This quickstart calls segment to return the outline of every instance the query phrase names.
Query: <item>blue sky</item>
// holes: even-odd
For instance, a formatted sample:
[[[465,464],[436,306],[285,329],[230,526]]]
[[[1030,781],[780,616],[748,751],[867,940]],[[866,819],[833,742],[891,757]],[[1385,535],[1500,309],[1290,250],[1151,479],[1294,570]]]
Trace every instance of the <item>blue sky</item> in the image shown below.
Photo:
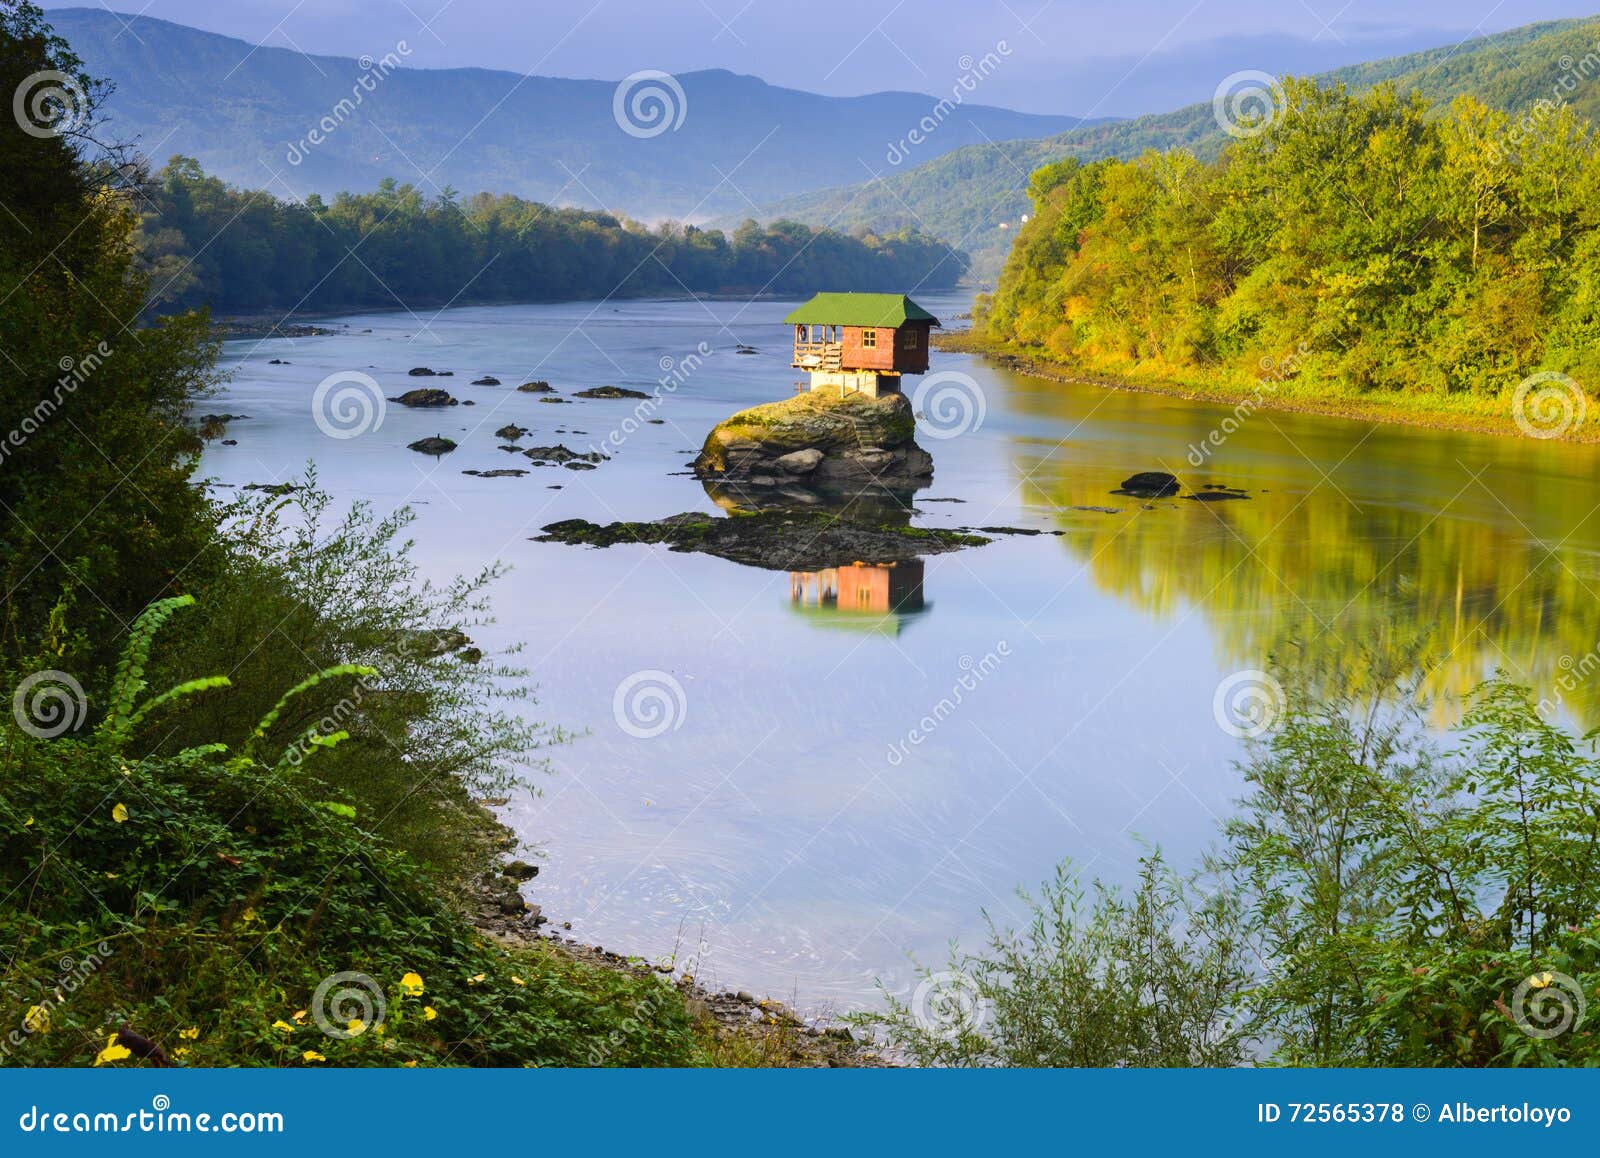
[[[672,72],[719,67],[758,75],[774,83],[840,96],[892,88],[945,93],[962,74],[964,63],[992,53],[1003,59],[974,100],[1032,111],[1125,116],[1209,96],[1216,79],[1242,68],[1301,73],[1453,42],[1539,20],[1592,14],[1600,4],[1541,0],[1020,0],[559,0],[111,0],[109,7],[129,15],[140,13],[276,46],[339,55],[381,54],[403,38],[413,50],[408,62],[421,67],[479,66],[542,74],[616,79],[645,67]]]

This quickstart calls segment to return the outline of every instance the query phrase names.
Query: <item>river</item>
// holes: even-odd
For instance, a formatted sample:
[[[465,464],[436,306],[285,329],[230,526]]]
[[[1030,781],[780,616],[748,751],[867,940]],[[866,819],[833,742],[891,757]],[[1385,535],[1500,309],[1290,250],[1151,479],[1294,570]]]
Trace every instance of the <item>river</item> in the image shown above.
[[[966,409],[920,439],[937,461],[934,485],[916,500],[920,525],[1028,527],[1061,534],[1010,537],[918,565],[794,577],[647,546],[590,549],[528,541],[555,519],[644,519],[718,508],[684,468],[712,425],[731,411],[792,393],[783,302],[644,301],[484,307],[344,316],[337,336],[227,343],[233,379],[205,408],[247,414],[206,450],[201,473],[231,485],[293,479],[310,459],[334,496],[416,508],[417,560],[438,579],[501,560],[514,570],[494,591],[497,624],[476,639],[488,650],[520,643],[537,685],[538,717],[578,732],[502,811],[544,859],[527,895],[587,942],[650,957],[707,946],[701,980],[788,999],[811,1011],[870,1003],[878,981],[902,990],[912,978],[910,956],[937,962],[950,938],[980,937],[984,914],[1017,921],[1016,886],[1037,884],[1064,857],[1107,881],[1128,880],[1142,850],[1157,844],[1181,865],[1208,847],[1239,789],[1240,732],[1257,719],[1228,708],[1277,695],[1256,673],[1293,661],[1345,679],[1398,647],[1419,647],[1438,725],[1451,723],[1453,696],[1498,669],[1536,685],[1574,725],[1600,723],[1600,680],[1588,680],[1600,635],[1600,449],[1261,411],[1245,419],[1197,469],[1186,458],[1230,413],[1213,405],[1029,379],[961,354],[933,353]],[[477,405],[432,412],[387,405],[380,424],[354,437],[328,437],[312,413],[317,384],[335,372],[367,373],[389,394],[435,385]],[[504,423],[532,428],[523,443],[605,448],[612,459],[587,473],[544,466],[519,479],[462,474],[528,463],[496,449]],[[1108,492],[1141,469],[1170,469],[1197,491],[1210,483],[1243,489],[1245,500],[1143,502]],[[545,378],[562,394],[605,383],[662,394],[639,423],[632,400],[544,403],[515,384]],[[407,443],[438,432],[461,446],[438,460],[406,450]],[[917,295],[938,316],[966,311],[964,296]],[[407,377],[418,364],[455,372],[449,379]]]

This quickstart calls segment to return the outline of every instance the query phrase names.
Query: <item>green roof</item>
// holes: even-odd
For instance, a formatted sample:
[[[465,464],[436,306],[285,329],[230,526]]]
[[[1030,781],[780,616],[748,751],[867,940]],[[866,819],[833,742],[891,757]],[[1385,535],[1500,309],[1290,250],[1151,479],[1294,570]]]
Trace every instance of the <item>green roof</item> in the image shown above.
[[[792,311],[784,320],[787,324],[811,324],[897,328],[909,322],[924,321],[939,326],[939,320],[904,294],[872,293],[825,293],[817,293],[811,300]]]

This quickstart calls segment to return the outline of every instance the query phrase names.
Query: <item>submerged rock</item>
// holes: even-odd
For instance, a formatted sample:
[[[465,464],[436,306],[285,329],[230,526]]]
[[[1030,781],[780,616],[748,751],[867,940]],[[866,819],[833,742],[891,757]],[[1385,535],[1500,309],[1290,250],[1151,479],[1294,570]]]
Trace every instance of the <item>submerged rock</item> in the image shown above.
[[[559,444],[555,446],[546,446],[527,448],[522,453],[537,465],[552,463],[565,465],[576,462],[592,465],[608,460],[608,456],[598,451],[578,452]]]
[[[515,424],[508,424],[495,431],[496,437],[509,440],[515,440],[529,433],[529,428],[525,428]]]
[[[576,518],[546,525],[536,542],[559,542],[603,547],[633,543],[664,544],[674,551],[704,553],[746,565],[773,570],[816,570],[864,561],[895,562],[987,544],[989,538],[957,531],[857,523],[828,514],[799,511],[771,511],[733,517],[715,517],[693,511],[652,522],[623,522],[600,525]]]
[[[491,375],[487,375],[475,380],[470,384],[477,386],[498,386],[502,384],[499,379]]]
[[[522,477],[530,472],[516,468],[499,468],[488,470],[477,470],[473,469],[463,470],[462,474],[484,478],[517,477]]]
[[[457,405],[458,401],[444,390],[436,388],[421,388],[408,391],[390,400],[405,406],[415,408],[444,407]]]
[[[517,387],[518,392],[537,393],[550,393],[553,389],[548,381],[540,380],[534,380],[523,383]]]
[[[610,385],[606,385],[576,392],[576,397],[588,399],[618,399],[622,398],[641,399],[650,398],[649,394],[639,391]]]

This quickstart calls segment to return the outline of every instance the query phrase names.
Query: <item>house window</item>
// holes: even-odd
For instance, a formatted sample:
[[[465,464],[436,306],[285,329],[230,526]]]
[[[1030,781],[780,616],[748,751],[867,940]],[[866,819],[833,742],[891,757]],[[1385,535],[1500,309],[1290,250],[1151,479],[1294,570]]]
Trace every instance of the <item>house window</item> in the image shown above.
[[[911,350],[915,350],[919,348],[919,337],[918,332],[914,329],[906,329],[901,336],[901,345],[902,349]]]
[[[864,349],[875,349],[877,344],[877,334],[876,329],[864,329],[862,332],[862,344]]]

